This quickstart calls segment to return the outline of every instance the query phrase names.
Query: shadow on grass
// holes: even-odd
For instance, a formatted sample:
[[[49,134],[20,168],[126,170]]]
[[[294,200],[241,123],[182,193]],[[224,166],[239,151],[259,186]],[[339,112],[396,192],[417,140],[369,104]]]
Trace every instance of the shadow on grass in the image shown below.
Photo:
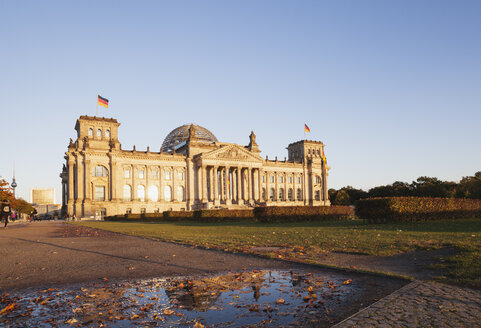
[[[272,223],[249,222],[243,221],[219,222],[200,222],[190,221],[168,222],[142,221],[137,223],[155,225],[169,225],[178,226],[201,227],[213,227],[217,226],[230,227],[272,227],[287,228],[291,227],[300,228],[319,228],[323,227],[328,228],[339,228],[383,231],[397,231],[399,230],[417,232],[461,232],[470,233],[481,232],[481,219],[467,219],[449,220],[427,221],[400,223],[378,224],[370,224],[362,220],[356,219],[354,220],[320,221],[316,222],[294,222]],[[138,222],[114,222],[117,223],[136,223]]]

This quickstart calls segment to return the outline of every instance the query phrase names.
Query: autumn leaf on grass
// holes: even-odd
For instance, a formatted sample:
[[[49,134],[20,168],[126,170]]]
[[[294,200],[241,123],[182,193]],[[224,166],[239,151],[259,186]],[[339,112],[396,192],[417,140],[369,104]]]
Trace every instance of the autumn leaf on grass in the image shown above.
[[[163,312],[164,315],[170,316],[176,313],[174,312],[176,311],[174,311],[170,309],[165,309]]]
[[[0,311],[0,315],[8,312],[13,310],[16,306],[16,303],[12,303],[10,304]]]
[[[195,322],[194,326],[192,327],[195,328],[202,328],[206,327],[201,323],[199,322]]]
[[[278,304],[285,304],[285,300],[281,298],[280,298],[275,302]]]
[[[347,285],[352,283],[352,279],[347,279],[349,280],[346,280],[341,284],[346,285]]]

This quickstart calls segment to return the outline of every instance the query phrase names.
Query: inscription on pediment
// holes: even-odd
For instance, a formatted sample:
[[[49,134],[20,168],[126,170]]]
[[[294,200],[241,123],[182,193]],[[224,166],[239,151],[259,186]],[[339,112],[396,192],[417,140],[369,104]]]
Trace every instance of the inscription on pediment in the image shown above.
[[[240,152],[236,149],[229,149],[229,150],[222,152],[216,155],[216,158],[229,159],[247,159],[249,158],[247,155]]]

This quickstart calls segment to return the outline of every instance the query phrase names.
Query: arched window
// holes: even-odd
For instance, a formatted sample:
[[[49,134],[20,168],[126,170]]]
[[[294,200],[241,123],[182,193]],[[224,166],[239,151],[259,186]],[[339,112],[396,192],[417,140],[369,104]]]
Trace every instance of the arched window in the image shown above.
[[[269,192],[269,199],[272,201],[274,201],[275,197],[275,189],[273,188],[271,188]]]
[[[94,168],[93,169],[92,175],[94,176],[101,177],[108,177],[108,169],[101,165],[99,165]]]
[[[97,137],[101,138],[102,136],[102,130],[101,129],[97,129]]]
[[[297,191],[297,200],[302,200],[302,192],[300,188],[298,188]]]
[[[105,132],[105,137],[108,139],[110,139],[110,130],[107,129]]]
[[[123,190],[123,197],[124,201],[131,201],[132,195],[131,190],[131,186],[129,185],[124,185]]]
[[[156,202],[158,201],[159,195],[159,190],[157,186],[150,186],[148,190],[148,195],[150,200]]]
[[[177,197],[176,197],[178,201],[184,201],[184,187],[182,186],[178,186],[177,189]]]
[[[321,191],[317,190],[315,192],[315,199],[316,201],[320,201],[320,192]]]
[[[284,201],[285,199],[284,188],[280,188],[279,191],[279,199],[280,201]]]
[[[288,193],[288,197],[289,201],[293,201],[294,200],[293,197],[293,189],[291,188],[289,188]]]
[[[89,128],[88,132],[88,136],[91,137],[93,137],[93,129],[91,128]]]
[[[266,189],[264,188],[262,188],[262,199],[265,200],[266,200]]]
[[[145,201],[145,187],[143,185],[139,185],[137,188],[137,197],[141,202]]]
[[[171,201],[172,199],[172,191],[170,186],[165,186],[164,189],[164,197],[165,201]]]

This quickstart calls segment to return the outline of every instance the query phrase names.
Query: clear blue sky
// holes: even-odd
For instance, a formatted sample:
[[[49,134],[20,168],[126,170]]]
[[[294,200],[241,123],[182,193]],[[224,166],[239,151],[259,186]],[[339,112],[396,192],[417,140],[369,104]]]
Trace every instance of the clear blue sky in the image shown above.
[[[74,124],[79,115],[95,115],[97,93],[111,100],[109,110],[100,110],[100,116],[117,118],[121,124],[119,138],[124,148],[159,149],[165,136],[179,125],[192,122],[209,128],[221,141],[247,144],[250,131],[254,129],[263,156],[285,158],[287,145],[303,138],[303,123],[307,123],[312,131],[307,138],[324,141],[330,170],[329,187],[339,188],[348,185],[364,189],[398,180],[409,182],[423,175],[454,181],[481,170],[481,1],[337,1],[0,1],[0,106],[1,138],[0,175],[10,181],[15,160],[18,195],[29,200],[30,187],[55,187],[60,202],[60,173],[69,138],[75,138]]]

